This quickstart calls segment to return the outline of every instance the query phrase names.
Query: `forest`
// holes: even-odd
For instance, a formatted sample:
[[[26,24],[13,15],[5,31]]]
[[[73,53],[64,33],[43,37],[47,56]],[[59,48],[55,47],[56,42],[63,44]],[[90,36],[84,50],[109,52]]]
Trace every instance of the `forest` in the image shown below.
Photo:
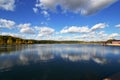
[[[28,39],[24,39],[16,37],[8,36],[1,36],[0,34],[0,45],[7,44],[11,45],[18,44],[85,44],[96,43],[94,44],[98,43],[96,44],[101,44],[104,42],[102,41],[93,42],[95,41],[88,42],[82,41],[62,41],[48,40],[36,40]]]

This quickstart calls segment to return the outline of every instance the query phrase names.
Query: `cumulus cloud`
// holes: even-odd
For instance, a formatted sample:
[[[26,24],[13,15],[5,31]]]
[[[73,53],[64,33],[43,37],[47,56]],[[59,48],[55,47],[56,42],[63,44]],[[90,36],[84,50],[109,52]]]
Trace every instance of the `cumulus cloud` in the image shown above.
[[[0,19],[0,28],[7,28],[12,29],[10,28],[14,27],[15,23],[14,21],[4,19]]]
[[[86,34],[82,35],[79,37],[84,39],[90,37]]]
[[[119,37],[120,35],[120,34],[117,33],[113,33],[109,35],[108,38],[109,39],[114,39],[115,37]]]
[[[33,8],[34,13],[38,13],[38,9],[37,8]]]
[[[78,13],[82,14],[87,15],[93,14],[103,9],[104,8],[105,8],[110,5],[117,1],[118,0],[37,0],[35,6],[37,8],[39,8],[45,10],[49,10],[53,11],[57,9],[57,5],[58,7],[59,5],[64,12],[70,11],[71,12]]]
[[[104,38],[108,36],[109,35],[104,32],[106,31],[100,31],[98,34],[98,35],[100,38]]]
[[[55,30],[49,27],[35,27],[35,29],[40,31],[38,36],[40,37],[49,35],[53,34]]]
[[[21,24],[17,26],[20,28],[21,28],[20,31],[22,33],[31,34],[35,34],[34,29],[30,28],[31,24],[29,23],[25,23],[27,24]]]
[[[25,38],[25,36],[18,33],[14,33],[6,32],[2,32],[1,35],[6,35],[15,37],[24,38]]]
[[[15,0],[0,0],[0,9],[1,9],[9,11],[13,11],[15,7]]]
[[[94,31],[98,29],[102,29],[106,27],[108,25],[104,23],[99,23],[95,25],[91,28],[91,31]]]
[[[89,32],[89,28],[86,26],[80,27],[74,26],[70,26],[72,27],[62,29],[60,32],[61,33],[84,33]]]
[[[49,13],[48,12],[44,10],[44,11],[41,12],[41,15],[42,13],[45,17],[49,17]]]
[[[73,26],[66,28],[68,27],[66,27],[59,32],[62,33],[87,33],[96,31],[96,30],[105,28],[107,25],[108,24],[103,23],[99,23],[95,25],[91,28],[89,28],[86,26],[78,27],[80,26]]]
[[[117,28],[120,28],[120,24],[114,26]]]
[[[22,33],[30,34],[34,34],[35,33],[33,29],[28,27],[29,28],[23,28],[19,31]]]
[[[93,14],[109,6],[110,5],[117,1],[117,0],[88,0],[89,2],[86,4],[86,6],[83,8],[83,10],[82,10],[82,14],[85,14],[85,15],[90,15],[90,14]],[[88,6],[87,6],[88,5]],[[87,7],[86,6],[87,6]]]

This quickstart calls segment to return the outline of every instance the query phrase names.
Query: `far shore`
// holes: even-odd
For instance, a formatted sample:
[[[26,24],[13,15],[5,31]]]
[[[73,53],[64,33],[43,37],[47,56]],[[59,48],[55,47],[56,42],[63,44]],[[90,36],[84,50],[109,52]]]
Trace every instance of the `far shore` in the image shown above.
[[[105,44],[108,46],[120,46],[120,44]]]

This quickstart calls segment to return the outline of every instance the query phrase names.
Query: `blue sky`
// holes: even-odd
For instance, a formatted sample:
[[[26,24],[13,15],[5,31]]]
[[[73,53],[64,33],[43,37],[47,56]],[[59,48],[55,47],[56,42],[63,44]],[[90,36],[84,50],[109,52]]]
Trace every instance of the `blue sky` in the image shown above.
[[[120,21],[119,23],[120,17],[120,9],[119,11],[120,5],[120,1],[118,0],[0,0],[0,35],[9,35],[23,38],[28,39],[47,40],[76,40],[95,41],[102,41],[110,39],[120,39]]]

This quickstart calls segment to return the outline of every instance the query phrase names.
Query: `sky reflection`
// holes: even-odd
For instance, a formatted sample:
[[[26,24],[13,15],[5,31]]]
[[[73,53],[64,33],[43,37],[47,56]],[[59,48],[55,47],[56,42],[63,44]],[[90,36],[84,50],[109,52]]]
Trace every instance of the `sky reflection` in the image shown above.
[[[30,65],[28,64],[33,63],[48,62],[50,60],[54,60],[58,61],[57,60],[56,58],[58,57],[64,60],[66,60],[66,59],[73,62],[90,61],[92,61],[97,64],[112,64],[111,60],[115,61],[119,63],[120,63],[120,57],[118,57],[118,55],[120,56],[120,47],[105,46],[97,45],[86,45],[72,44],[68,45],[70,44],[48,44],[50,45],[46,44],[44,45],[40,44],[42,45],[29,45],[21,46],[17,48],[16,47],[14,52],[13,49],[9,51],[0,52],[0,67],[1,71],[3,69],[7,69],[15,66],[24,65]],[[6,48],[8,48],[7,46]]]

